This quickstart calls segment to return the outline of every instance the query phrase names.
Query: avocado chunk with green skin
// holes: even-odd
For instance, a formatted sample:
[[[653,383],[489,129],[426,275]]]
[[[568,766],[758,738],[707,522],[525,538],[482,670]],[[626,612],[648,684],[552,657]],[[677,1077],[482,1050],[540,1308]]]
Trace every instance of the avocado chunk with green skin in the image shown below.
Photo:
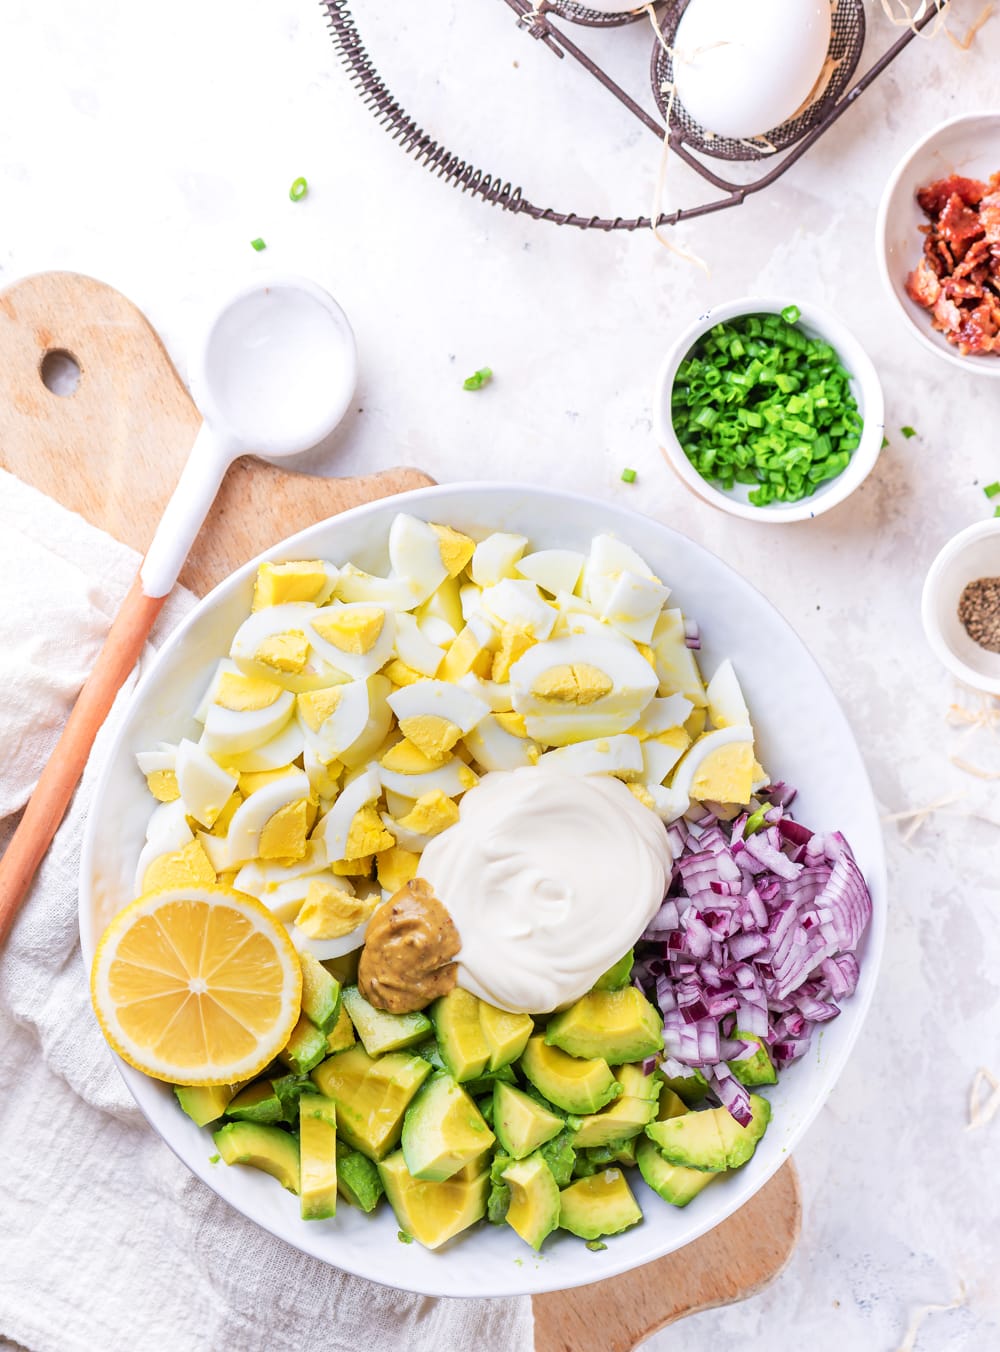
[[[285,1048],[279,1054],[279,1058],[289,1069],[298,1074],[306,1074],[328,1055],[327,1035],[323,1033],[305,1016],[300,1017]]]
[[[483,1217],[485,1213],[491,1177],[487,1171],[474,1181],[451,1179],[440,1181],[414,1179],[407,1171],[402,1151],[398,1151],[379,1163],[379,1171],[385,1191],[401,1229],[429,1249],[435,1249]]]
[[[667,1084],[663,1084],[660,1091],[656,1116],[656,1121],[664,1121],[691,1111],[688,1106]]]
[[[546,1161],[559,1187],[563,1188],[571,1182],[577,1153],[572,1144],[572,1130],[564,1130],[560,1135],[543,1145],[538,1152]]]
[[[300,1183],[299,1145],[291,1134],[276,1126],[246,1121],[233,1121],[213,1132],[213,1139],[219,1153],[227,1164],[245,1164],[271,1174],[290,1192],[298,1194]]]
[[[435,1001],[430,1010],[442,1059],[447,1070],[458,1083],[481,1077],[490,1059],[490,1048],[484,1033],[480,1017],[481,1002],[475,996],[459,987],[455,987],[446,995]]]
[[[336,1210],[337,1190],[336,1127],[336,1106],[333,1100],[315,1093],[302,1095],[299,1102],[300,1158],[300,1213],[303,1220],[324,1219],[334,1217]]]
[[[374,1211],[384,1193],[384,1189],[375,1164],[358,1151],[348,1151],[337,1158],[337,1183],[339,1192],[352,1205],[368,1213]]]
[[[766,1048],[760,1038],[737,1030],[734,1034],[735,1039],[753,1043],[757,1050],[747,1057],[727,1063],[734,1077],[745,1086],[752,1087],[777,1083],[777,1073]]]
[[[658,1070],[646,1075],[643,1071],[641,1065],[626,1063],[616,1068],[614,1072],[616,1080],[621,1084],[623,1097],[643,1098],[657,1103],[663,1081]]]
[[[547,1164],[540,1154],[534,1153],[508,1166],[501,1176],[510,1189],[510,1198],[505,1220],[522,1239],[537,1251],[547,1236],[559,1226],[561,1205],[559,1189]]]
[[[664,1083],[690,1107],[702,1101],[707,1094],[708,1084],[704,1075],[698,1069],[693,1069],[689,1076],[664,1077]]]
[[[431,1077],[422,1087],[407,1110],[404,1118],[401,1140],[402,1151],[408,1172],[415,1179],[442,1182],[456,1174],[490,1148],[496,1139],[471,1098],[450,1076],[442,1072]]]
[[[620,1094],[621,1087],[615,1079],[606,1060],[600,1058],[580,1059],[548,1043],[546,1037],[538,1034],[529,1039],[520,1062],[521,1071],[547,1099],[566,1112],[583,1115],[594,1113]]]
[[[334,1053],[346,1049],[356,1042],[355,1031],[346,1007],[341,999],[337,1020],[327,1036],[327,1054]]]
[[[593,990],[549,1021],[545,1035],[545,1042],[577,1057],[586,1058],[600,1057],[609,1064],[639,1061],[660,1051],[663,1045],[663,1027],[661,1015],[637,988],[629,986],[619,990]]]
[[[687,1168],[715,1173],[738,1167],[750,1159],[770,1120],[770,1103],[760,1096],[753,1094],[749,1097],[753,1120],[748,1127],[742,1127],[724,1107],[690,1112],[650,1124],[645,1131],[668,1162]]]
[[[249,1084],[235,1096],[227,1107],[226,1116],[232,1119],[270,1123],[284,1121],[284,1107],[270,1080],[262,1079]]]
[[[637,1146],[637,1163],[644,1181],[665,1201],[677,1207],[685,1206],[712,1181],[721,1175],[675,1165],[667,1161],[650,1139],[642,1139]]]
[[[410,1049],[413,1053],[422,1057],[436,1070],[447,1070],[436,1039],[431,1038],[416,1045]]]
[[[656,1117],[657,1103],[648,1099],[622,1096],[598,1113],[584,1117],[574,1137],[574,1147],[579,1148],[601,1147],[637,1135]]]
[[[228,1105],[234,1096],[236,1085],[220,1085],[218,1086],[174,1086],[174,1092],[183,1111],[200,1127],[205,1126],[223,1116]]]
[[[424,1041],[431,1030],[431,1023],[421,1011],[403,1014],[396,1014],[378,1009],[369,1003],[356,986],[348,986],[343,991],[343,1002],[366,1052],[373,1057],[389,1052],[402,1050]]]
[[[493,1127],[502,1149],[515,1160],[523,1159],[560,1133],[564,1125],[562,1118],[550,1112],[522,1091],[508,1083],[496,1081],[493,1093]]]
[[[481,1029],[489,1050],[488,1070],[495,1072],[515,1061],[522,1053],[527,1042],[534,1030],[534,1023],[530,1015],[506,1012],[480,1000],[479,1009]]]
[[[299,1117],[299,1101],[302,1093],[315,1093],[315,1085],[308,1076],[301,1076],[291,1073],[271,1080],[271,1084],[282,1108],[282,1121],[292,1126],[297,1126]]]
[[[618,1234],[641,1220],[642,1214],[621,1169],[613,1168],[579,1179],[560,1192],[560,1227],[586,1240],[594,1240],[606,1235]]]
[[[609,1145],[612,1161],[625,1167],[631,1168],[636,1166],[637,1158],[637,1145],[648,1138],[643,1135],[637,1135],[626,1140]]]
[[[514,1162],[511,1157],[502,1153],[497,1153],[493,1159],[490,1170],[490,1186],[487,1203],[487,1220],[492,1224],[502,1224],[505,1220],[510,1201],[510,1188],[503,1178],[503,1172]]]
[[[492,1098],[494,1085],[498,1082],[517,1084],[517,1078],[511,1065],[506,1065],[493,1072],[488,1072],[484,1075],[472,1080],[464,1082],[463,1087],[474,1097],[488,1094]]]
[[[361,1045],[355,1045],[330,1057],[312,1071],[312,1079],[321,1092],[336,1101],[338,1112],[338,1130],[344,1141],[376,1162],[395,1148],[400,1139],[405,1111],[430,1071],[430,1066],[421,1058],[406,1052],[391,1053],[377,1059],[370,1058]]]
[[[630,949],[600,977],[594,985],[593,990],[616,990],[629,986],[634,960],[634,949]]]
[[[329,1033],[337,1022],[341,1004],[341,985],[321,964],[310,951],[299,952],[299,958],[302,971],[302,986],[301,1011],[322,1032]]]

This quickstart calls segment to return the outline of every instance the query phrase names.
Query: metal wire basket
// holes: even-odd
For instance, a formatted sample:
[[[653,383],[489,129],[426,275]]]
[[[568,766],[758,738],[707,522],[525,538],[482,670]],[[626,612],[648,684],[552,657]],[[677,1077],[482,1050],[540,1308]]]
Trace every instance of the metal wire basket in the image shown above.
[[[658,216],[656,225],[664,226],[732,207],[770,186],[789,170],[874,82],[939,11],[931,4],[912,30],[908,29],[852,84],[865,36],[863,0],[837,0],[828,64],[829,76],[805,110],[757,144],[712,137],[693,122],[675,100],[668,129],[665,123],[667,103],[661,87],[673,79],[668,57],[656,39],[651,62],[654,94],[662,121],[658,121],[638,100],[574,42],[558,21],[609,30],[646,16],[644,12],[610,15],[588,9],[578,0],[505,0],[526,35],[544,44],[556,57],[577,62],[661,141],[666,137],[673,152],[721,195]],[[393,96],[365,48],[348,0],[319,0],[328,17],[332,39],[352,83],[369,109],[401,147],[448,183],[506,211],[581,229],[636,231],[653,225],[650,216],[606,216],[559,210],[534,204],[510,177],[477,167],[425,132]],[[725,178],[701,156],[732,160],[766,159],[767,170],[753,181],[740,183]],[[672,35],[688,0],[656,7],[664,35]]]

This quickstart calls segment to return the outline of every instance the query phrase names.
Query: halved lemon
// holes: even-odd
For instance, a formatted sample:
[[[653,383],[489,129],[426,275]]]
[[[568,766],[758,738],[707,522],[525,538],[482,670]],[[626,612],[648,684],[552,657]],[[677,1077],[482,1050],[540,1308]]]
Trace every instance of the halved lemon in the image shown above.
[[[96,1016],[109,1043],[127,1062],[152,1077],[183,1085],[215,1085],[248,1079],[264,1068],[287,1043],[300,1013],[302,976],[298,956],[285,929],[258,900],[222,885],[168,889],[143,895],[114,916],[99,944],[91,972],[91,993]]]

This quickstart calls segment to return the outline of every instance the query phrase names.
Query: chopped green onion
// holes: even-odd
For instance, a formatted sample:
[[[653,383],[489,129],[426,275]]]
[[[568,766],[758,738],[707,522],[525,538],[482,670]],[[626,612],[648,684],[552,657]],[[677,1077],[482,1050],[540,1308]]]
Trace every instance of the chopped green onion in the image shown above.
[[[635,482],[637,475],[635,470],[631,468],[626,468],[622,470],[621,478],[623,482],[631,484]]]
[[[890,445],[889,439],[885,436],[883,436],[880,450],[881,449],[884,449]]]
[[[266,248],[266,244],[263,238],[258,237],[251,241],[251,247],[258,252],[262,251]]]
[[[414,1242],[412,1236],[402,1230],[398,1230],[397,1234],[397,1238],[400,1243],[411,1244]]]
[[[790,305],[781,310],[781,317],[788,325],[793,325],[798,322],[801,316],[801,312],[796,305]]]
[[[605,1251],[607,1247],[606,1243],[598,1240],[591,1240],[586,1242],[585,1248],[593,1252]]]
[[[994,510],[994,517],[1000,517],[1000,506],[997,506]]]
[[[492,379],[493,373],[490,367],[483,367],[478,370],[471,376],[465,379],[463,383],[463,388],[468,391],[475,391],[480,389]]]
[[[289,191],[289,197],[294,203],[300,200],[307,194],[308,188],[307,180],[303,177],[298,177],[293,182]]]
[[[219,1162],[221,1158],[220,1154],[216,1153],[209,1157],[209,1163],[215,1164]]]
[[[907,426],[900,427],[900,430],[905,439],[910,439],[916,435],[915,429],[911,426]]]
[[[991,499],[1000,494],[1000,482],[993,482],[992,484],[985,486],[983,490],[988,499]]]

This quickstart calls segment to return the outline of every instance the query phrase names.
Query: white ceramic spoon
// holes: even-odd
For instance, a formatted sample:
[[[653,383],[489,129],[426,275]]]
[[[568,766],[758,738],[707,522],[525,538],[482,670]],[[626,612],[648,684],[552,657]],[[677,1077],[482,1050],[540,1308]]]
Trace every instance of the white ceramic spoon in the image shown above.
[[[332,432],[346,412],[356,384],[357,363],[354,336],[344,312],[324,290],[305,278],[285,276],[255,281],[228,298],[215,313],[191,362],[191,388],[204,420],[176,488],[164,512],[136,578],[112,624],[94,668],[80,694],[0,864],[0,944],[4,940],[77,785],[94,740],[175,582],[231,463],[249,452],[278,460],[312,448]]]

